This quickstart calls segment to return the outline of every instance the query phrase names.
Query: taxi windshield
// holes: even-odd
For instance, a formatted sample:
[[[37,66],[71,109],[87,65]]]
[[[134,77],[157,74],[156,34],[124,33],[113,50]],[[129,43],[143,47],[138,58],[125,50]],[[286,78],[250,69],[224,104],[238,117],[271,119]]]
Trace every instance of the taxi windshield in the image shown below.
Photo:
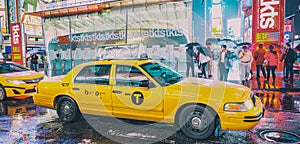
[[[164,65],[164,64],[156,62],[150,62],[140,66],[151,76],[162,86],[166,86],[174,84],[179,82],[182,81],[183,77],[182,75]]]
[[[17,72],[28,71],[26,68],[20,65],[12,63],[3,63],[5,64],[0,64],[0,74],[8,73]]]

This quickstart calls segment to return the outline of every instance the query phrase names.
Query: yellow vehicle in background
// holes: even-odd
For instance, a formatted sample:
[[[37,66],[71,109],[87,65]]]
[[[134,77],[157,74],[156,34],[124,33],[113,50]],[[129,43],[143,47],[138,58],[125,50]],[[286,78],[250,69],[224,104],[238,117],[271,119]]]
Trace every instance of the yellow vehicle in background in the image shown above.
[[[18,64],[13,62],[1,62],[0,65],[0,101],[2,101],[6,98],[12,97],[17,98],[29,97],[33,95],[36,91],[35,88],[37,83],[44,78],[44,74],[33,71],[30,71],[29,69]]]
[[[66,75],[48,78],[38,82],[37,93],[33,95],[34,104],[56,110],[60,119],[66,122],[78,121],[82,114],[88,114],[147,121],[162,122],[180,127],[184,134],[191,138],[198,139],[206,139],[211,136],[218,125],[224,130],[247,130],[253,128],[263,116],[263,106],[259,98],[254,95],[249,88],[244,86],[225,82],[196,78],[184,78],[180,74],[161,63],[147,58],[142,59],[109,59],[81,64],[73,69]]]

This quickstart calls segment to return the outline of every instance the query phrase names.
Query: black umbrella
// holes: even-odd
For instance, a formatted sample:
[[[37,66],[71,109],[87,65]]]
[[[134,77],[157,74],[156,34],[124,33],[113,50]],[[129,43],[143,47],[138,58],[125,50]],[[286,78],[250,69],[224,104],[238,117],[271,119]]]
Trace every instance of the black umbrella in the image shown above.
[[[196,49],[201,53],[206,56],[210,56],[210,50],[206,47],[201,46],[197,46]]]
[[[281,49],[282,49],[285,48],[280,45],[275,43],[271,43],[271,45],[275,46]]]
[[[185,45],[185,47],[189,47],[200,46],[200,44],[198,43],[192,42],[194,43],[189,43]]]
[[[241,42],[243,43],[238,43],[237,46],[238,46],[251,45],[251,43],[247,42]]]

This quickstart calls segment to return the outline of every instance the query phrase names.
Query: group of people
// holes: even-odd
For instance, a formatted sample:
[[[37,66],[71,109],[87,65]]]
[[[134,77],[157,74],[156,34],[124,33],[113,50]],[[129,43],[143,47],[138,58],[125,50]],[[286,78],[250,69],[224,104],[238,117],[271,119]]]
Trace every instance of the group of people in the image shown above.
[[[38,72],[38,59],[39,59],[37,55],[38,54],[34,54],[30,55],[27,59],[27,64],[30,68],[30,69]]]
[[[267,53],[263,48],[263,44],[261,43],[260,42],[258,50],[254,53],[254,56],[256,64],[257,76],[256,78],[259,82],[260,78],[260,72],[261,70],[264,78],[265,83],[266,82],[269,82],[271,74],[272,72],[272,79],[273,79],[272,83],[273,85],[275,84],[276,76],[275,70],[276,70],[278,62],[278,56],[276,51],[274,51],[274,46],[272,45],[269,46],[269,50]],[[267,73],[266,75],[266,71],[267,69]]]
[[[198,77],[205,78],[207,78],[211,75],[209,74],[207,75],[206,71],[206,67],[207,67],[211,59],[210,56],[205,55],[203,51],[195,50],[191,47],[190,47],[186,49],[187,68],[186,75],[188,77],[190,73],[190,68],[191,70],[192,76],[193,78],[195,74],[194,67],[194,61],[193,57],[195,52],[195,58],[198,70],[199,70]]]
[[[275,71],[277,68],[279,61],[279,59],[280,55],[274,50],[274,46],[273,45],[269,45],[268,50],[270,51],[265,51],[263,48],[263,43],[258,44],[258,50],[255,51],[252,58],[252,53],[248,50],[246,46],[244,47],[243,48],[243,52],[239,53],[239,57],[241,61],[241,67],[242,71],[241,74],[242,78],[242,82],[244,84],[248,79],[246,78],[248,78],[247,74],[249,74],[251,69],[251,64],[253,60],[255,60],[256,68],[256,78],[260,83],[260,72],[261,70],[264,78],[264,82],[269,83],[271,75],[272,75],[272,84],[275,85],[276,75]],[[293,83],[293,65],[296,61],[296,52],[292,49],[290,44],[288,42],[285,47],[285,49],[282,55],[281,56],[281,63],[283,60],[284,64],[284,80]]]
[[[240,76],[243,85],[251,79],[251,74],[252,62],[255,61],[256,67],[256,78],[260,83],[260,72],[261,70],[264,78],[264,82],[269,83],[271,76],[272,78],[272,84],[275,85],[276,76],[275,69],[276,71],[279,61],[279,57],[281,57],[280,61],[284,62],[284,81],[288,81],[293,84],[293,65],[296,61],[296,53],[291,47],[289,43],[286,44],[284,52],[281,56],[275,51],[273,45],[268,45],[268,51],[264,50],[263,43],[260,43],[257,50],[253,53],[249,50],[247,46],[243,46],[241,51],[238,55],[240,62],[240,67],[241,71]],[[228,81],[228,75],[229,71],[232,66],[232,52],[228,51],[226,45],[221,45],[221,51],[219,57],[218,63],[219,71],[219,80],[224,81]],[[200,52],[196,50],[196,62],[201,73],[200,77],[207,78],[206,72],[206,68],[211,58]],[[186,76],[188,77],[191,68],[192,75],[194,78],[194,63],[193,56],[194,52],[193,48],[186,49],[187,59],[187,67]]]

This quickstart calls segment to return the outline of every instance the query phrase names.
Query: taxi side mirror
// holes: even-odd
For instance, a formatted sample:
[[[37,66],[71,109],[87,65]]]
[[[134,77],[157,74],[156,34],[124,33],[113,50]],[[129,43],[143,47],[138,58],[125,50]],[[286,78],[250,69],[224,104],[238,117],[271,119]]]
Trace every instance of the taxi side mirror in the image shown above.
[[[145,87],[150,88],[149,85],[149,80],[141,80],[139,84],[140,87]]]

